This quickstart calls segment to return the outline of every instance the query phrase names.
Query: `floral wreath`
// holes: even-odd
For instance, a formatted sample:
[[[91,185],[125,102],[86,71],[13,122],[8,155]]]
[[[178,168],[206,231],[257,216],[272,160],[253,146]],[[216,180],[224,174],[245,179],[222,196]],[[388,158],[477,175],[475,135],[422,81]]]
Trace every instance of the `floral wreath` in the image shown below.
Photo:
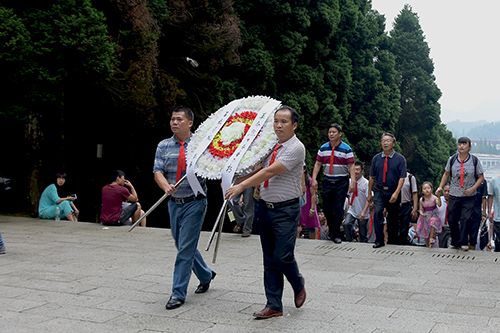
[[[272,99],[264,96],[253,96],[233,101],[236,105],[222,127],[213,136],[209,145],[201,155],[196,162],[196,174],[202,177],[210,179],[220,179],[222,175],[222,171],[228,160],[234,153],[249,130],[253,122],[265,104]],[[270,153],[277,141],[273,126],[273,118],[271,114],[266,120],[260,131],[255,138],[241,159],[236,171],[237,176],[245,175],[253,171],[254,167],[264,159]],[[199,146],[204,144],[205,140],[214,132],[214,127],[217,126],[218,117],[224,110],[225,106],[209,116],[198,128],[192,137],[187,149],[187,161],[191,159]]]
[[[223,127],[216,135],[210,144],[209,149],[210,154],[221,159],[224,159],[231,156],[237,148],[248,131],[258,113],[251,111],[244,111],[244,112],[233,115],[227,120]]]

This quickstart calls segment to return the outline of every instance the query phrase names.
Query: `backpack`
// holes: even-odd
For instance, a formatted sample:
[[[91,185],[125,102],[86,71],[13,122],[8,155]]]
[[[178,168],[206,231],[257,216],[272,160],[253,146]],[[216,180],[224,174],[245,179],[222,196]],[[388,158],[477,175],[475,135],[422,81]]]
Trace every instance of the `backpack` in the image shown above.
[[[410,196],[412,196],[414,192],[413,189],[411,180],[413,176],[414,177],[411,173],[408,173],[408,178],[410,189]],[[418,190],[417,191],[418,193]]]
[[[478,159],[475,155],[471,154],[470,155],[473,161],[474,167],[474,176],[477,181],[478,178],[477,173],[477,169]],[[450,165],[450,179],[452,176],[452,167],[456,160],[457,162],[458,158],[458,153],[455,153],[455,154],[451,156]]]
[[[412,209],[413,207],[413,192],[414,194],[411,178],[415,176],[410,173],[408,173],[408,178],[410,190],[410,201],[412,205]],[[415,218],[412,217],[412,223],[416,223],[419,217],[420,213],[417,206],[417,213]],[[415,192],[418,192],[418,188],[417,191]]]

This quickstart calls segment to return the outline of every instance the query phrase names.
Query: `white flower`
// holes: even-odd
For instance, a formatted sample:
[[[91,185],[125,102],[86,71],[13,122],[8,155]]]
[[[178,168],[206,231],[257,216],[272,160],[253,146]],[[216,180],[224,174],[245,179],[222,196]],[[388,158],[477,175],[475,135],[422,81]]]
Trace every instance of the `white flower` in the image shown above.
[[[246,111],[251,111],[259,113],[266,104],[271,101],[277,103],[275,109],[279,106],[279,102],[268,97],[262,96],[251,96],[230,103],[209,116],[198,128],[191,139],[187,152],[187,160],[190,161],[199,147],[205,147],[204,151],[199,157],[196,162],[196,173],[200,176],[210,179],[220,179],[222,175],[222,171],[228,159],[216,157],[209,152],[208,147],[221,127],[219,122],[226,109],[230,105],[235,108],[230,110],[232,115]],[[273,126],[273,111],[265,121],[261,129],[241,159],[236,171],[236,175],[240,176],[245,175],[253,171],[254,166],[261,162],[272,150],[277,141]],[[225,146],[240,138],[244,132],[245,124],[240,122],[236,122],[221,129],[221,141]]]
[[[227,145],[236,140],[240,138],[244,132],[245,126],[247,126],[243,123],[239,122],[236,122],[224,127],[221,132],[221,138],[223,145]]]

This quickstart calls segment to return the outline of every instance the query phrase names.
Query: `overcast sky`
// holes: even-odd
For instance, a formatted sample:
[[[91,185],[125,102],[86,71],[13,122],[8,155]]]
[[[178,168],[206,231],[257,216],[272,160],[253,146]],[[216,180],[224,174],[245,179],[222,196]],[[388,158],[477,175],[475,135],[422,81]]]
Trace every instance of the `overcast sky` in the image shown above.
[[[439,101],[441,105],[441,118],[444,123],[455,120],[468,121],[478,120],[500,121],[500,0],[477,0],[473,1],[457,0],[372,0],[372,7],[386,17],[386,30],[391,31],[394,20],[405,4],[410,4],[414,12],[418,13],[419,21],[430,49],[430,55],[434,62],[436,82],[442,93],[442,97]]]

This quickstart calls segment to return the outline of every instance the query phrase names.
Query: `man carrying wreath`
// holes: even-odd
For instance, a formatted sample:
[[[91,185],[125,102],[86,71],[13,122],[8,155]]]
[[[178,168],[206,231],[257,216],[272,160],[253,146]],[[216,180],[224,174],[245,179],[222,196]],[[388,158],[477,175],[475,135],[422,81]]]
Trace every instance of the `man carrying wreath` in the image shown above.
[[[171,196],[168,205],[172,236],[178,251],[175,262],[171,296],[166,305],[167,310],[178,308],[184,304],[192,269],[200,282],[194,293],[205,293],[209,288],[211,280],[215,278],[216,273],[208,267],[197,248],[201,230],[207,207],[207,198],[203,195],[195,195],[188,182],[181,182],[176,188],[175,183],[186,173],[186,149],[192,134],[190,130],[193,124],[194,115],[191,109],[184,107],[179,107],[172,112],[170,125],[173,136],[162,141],[158,144],[153,169],[155,181],[161,189]],[[204,180],[199,178],[200,183],[206,194],[206,186]]]
[[[284,276],[289,281],[294,291],[295,299],[295,305],[298,309],[304,304],[306,297],[304,279],[300,273],[294,255],[294,251],[297,227],[299,222],[300,212],[299,198],[302,194],[301,179],[305,157],[305,147],[295,134],[298,123],[298,113],[289,106],[282,106],[274,113],[274,130],[278,138],[278,142],[275,147],[273,152],[265,162],[266,167],[239,183],[229,188],[225,194],[227,200],[232,199],[247,188],[260,185],[259,221],[258,225],[263,253],[264,277],[264,285],[267,302],[263,310],[254,313],[255,319],[265,319],[283,315],[282,297],[284,285]]]

